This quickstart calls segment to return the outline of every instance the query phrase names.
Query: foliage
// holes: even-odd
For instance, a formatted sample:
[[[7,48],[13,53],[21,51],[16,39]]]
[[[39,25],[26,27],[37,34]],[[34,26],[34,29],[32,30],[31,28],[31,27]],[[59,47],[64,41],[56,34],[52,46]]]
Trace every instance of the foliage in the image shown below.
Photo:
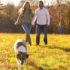
[[[70,12],[70,6],[69,2],[65,4],[59,4],[54,6],[48,7],[49,13],[50,11],[51,20],[51,24],[48,29],[48,32],[53,33],[70,33],[70,14],[69,16]],[[18,7],[16,7],[12,4],[13,5],[8,4],[8,5],[1,7],[0,12],[0,29],[1,27],[0,32],[23,32],[23,31],[20,25],[16,26],[14,24],[18,16],[19,5]],[[33,11],[34,12],[37,7],[38,6],[33,6],[31,7]],[[31,32],[34,33],[35,32],[35,28],[32,28]]]
[[[64,4],[60,4],[60,5],[53,6],[50,8],[49,9],[51,16],[51,26],[53,30],[53,32],[57,32],[58,33],[59,24],[61,21],[61,27],[63,31],[63,33],[68,33],[69,28],[68,25],[69,27],[68,18],[68,14],[67,16],[68,12],[68,6]]]

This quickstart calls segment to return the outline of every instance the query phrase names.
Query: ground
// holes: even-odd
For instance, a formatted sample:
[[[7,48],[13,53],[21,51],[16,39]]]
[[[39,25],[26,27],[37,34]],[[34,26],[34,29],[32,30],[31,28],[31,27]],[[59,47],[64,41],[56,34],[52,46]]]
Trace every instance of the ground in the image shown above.
[[[23,70],[70,70],[70,35],[64,35],[52,34],[48,34],[48,44],[46,45],[44,45],[43,40],[43,35],[41,35],[41,39],[40,46],[36,46],[35,43],[35,39],[36,35],[35,34],[31,34],[32,44],[32,46],[29,46],[29,44],[27,44],[27,51],[29,55],[29,57],[25,63],[23,68],[25,69]],[[16,40],[20,38],[25,39],[25,34],[10,34],[10,33],[8,34],[4,33],[0,33],[0,70],[17,70],[17,67],[15,55],[13,48],[13,45]]]

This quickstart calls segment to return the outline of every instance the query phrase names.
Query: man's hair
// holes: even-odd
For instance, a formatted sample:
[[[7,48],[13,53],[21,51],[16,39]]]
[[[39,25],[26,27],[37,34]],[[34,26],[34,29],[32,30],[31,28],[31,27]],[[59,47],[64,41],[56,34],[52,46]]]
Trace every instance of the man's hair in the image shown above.
[[[43,1],[40,1],[38,2],[43,4]]]

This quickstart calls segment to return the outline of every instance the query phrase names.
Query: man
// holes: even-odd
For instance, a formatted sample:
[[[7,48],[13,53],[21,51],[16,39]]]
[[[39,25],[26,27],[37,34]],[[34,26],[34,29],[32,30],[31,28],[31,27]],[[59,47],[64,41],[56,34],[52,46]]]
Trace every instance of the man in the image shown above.
[[[39,1],[39,7],[40,8],[36,9],[34,18],[33,19],[32,23],[34,26],[36,20],[36,45],[39,45],[40,41],[40,35],[42,31],[44,34],[44,43],[47,44],[47,26],[51,25],[50,24],[50,16],[48,11],[45,7],[44,9],[44,5],[43,1]]]

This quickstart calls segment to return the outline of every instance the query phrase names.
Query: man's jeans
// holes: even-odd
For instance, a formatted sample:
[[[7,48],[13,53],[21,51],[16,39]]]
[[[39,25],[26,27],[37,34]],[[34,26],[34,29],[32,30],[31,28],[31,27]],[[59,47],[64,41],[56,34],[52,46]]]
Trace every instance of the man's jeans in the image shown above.
[[[36,44],[39,45],[40,41],[40,34],[43,33],[44,35],[44,39],[43,39],[45,44],[47,44],[47,25],[38,25],[37,23],[36,28],[36,35],[37,33],[36,38]]]

